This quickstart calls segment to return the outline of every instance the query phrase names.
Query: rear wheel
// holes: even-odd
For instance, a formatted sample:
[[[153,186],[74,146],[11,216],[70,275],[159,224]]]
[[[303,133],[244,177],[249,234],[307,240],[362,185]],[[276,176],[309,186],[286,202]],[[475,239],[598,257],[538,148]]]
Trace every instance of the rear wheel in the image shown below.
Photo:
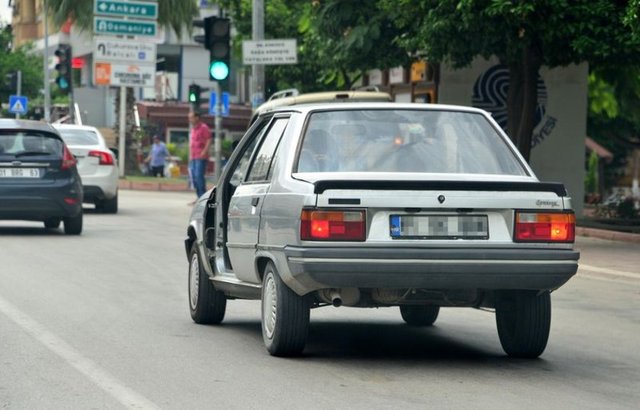
[[[61,219],[52,217],[45,220],[44,221],[45,228],[50,229],[55,229],[59,227],[61,222]]]
[[[440,308],[439,306],[429,305],[401,305],[400,308],[401,316],[406,323],[411,326],[431,326],[436,320],[438,316]]]
[[[262,332],[265,345],[270,354],[276,356],[290,356],[300,354],[304,348],[307,340],[310,315],[310,307],[306,298],[298,295],[285,285],[272,262],[269,262],[266,267],[262,287]]]
[[[118,195],[116,192],[116,194],[113,198],[109,199],[105,199],[100,203],[98,207],[101,211],[105,213],[114,214],[118,212]]]
[[[497,328],[501,344],[504,350],[510,357],[535,358],[541,355],[546,347],[550,331],[551,313],[551,304],[549,292],[523,291],[504,291],[496,294],[496,318]]]
[[[190,250],[189,277],[188,281],[190,313],[193,321],[199,324],[218,324],[223,321],[226,310],[226,297],[223,293],[215,289],[201,263],[195,242]]]
[[[74,217],[64,218],[64,228],[65,234],[70,235],[78,235],[82,232],[83,224],[83,215],[81,211],[77,216]]]

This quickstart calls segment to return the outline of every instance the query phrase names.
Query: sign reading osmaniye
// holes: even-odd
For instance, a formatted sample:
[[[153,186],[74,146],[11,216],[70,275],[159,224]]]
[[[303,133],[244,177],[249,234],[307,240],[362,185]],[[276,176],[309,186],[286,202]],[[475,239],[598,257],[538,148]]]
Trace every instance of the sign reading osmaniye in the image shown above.
[[[131,1],[101,0],[95,0],[94,5],[94,14],[99,15],[140,18],[145,19],[156,19],[158,15],[158,7],[157,3]]]
[[[125,20],[101,17],[94,17],[94,34],[119,35],[126,35],[145,36],[152,37],[156,35],[157,29],[157,23],[154,21],[147,21]]]

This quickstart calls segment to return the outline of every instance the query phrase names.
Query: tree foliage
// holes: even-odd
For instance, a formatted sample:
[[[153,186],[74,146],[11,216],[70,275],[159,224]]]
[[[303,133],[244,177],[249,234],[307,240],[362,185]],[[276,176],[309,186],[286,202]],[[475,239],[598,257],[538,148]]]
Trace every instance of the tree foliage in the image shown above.
[[[510,82],[508,93],[508,132],[525,158],[529,160],[537,99],[536,79],[541,66],[552,68],[585,61],[591,63],[603,63],[614,59],[619,64],[630,64],[639,60],[639,40],[624,23],[630,19],[628,2],[604,0],[542,0],[534,2],[507,0],[379,0],[379,3],[394,20],[402,32],[399,42],[411,51],[424,54],[430,61],[450,63],[454,67],[468,66],[478,55],[487,58],[495,56],[509,68]]]
[[[20,70],[22,73],[22,81],[21,94],[30,98],[34,99],[38,97],[43,86],[43,64],[42,57],[37,54],[32,53],[33,47],[31,44],[23,45],[12,51],[12,43],[13,37],[9,26],[0,27],[0,86],[0,101],[8,102],[10,95],[17,94],[16,89],[10,89],[5,86],[5,80],[9,74]]]

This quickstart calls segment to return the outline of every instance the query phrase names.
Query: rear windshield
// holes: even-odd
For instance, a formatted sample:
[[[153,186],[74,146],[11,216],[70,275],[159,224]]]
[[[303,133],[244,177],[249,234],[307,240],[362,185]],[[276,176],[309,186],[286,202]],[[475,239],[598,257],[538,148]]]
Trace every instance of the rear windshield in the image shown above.
[[[98,136],[96,132],[91,130],[69,129],[58,129],[63,139],[67,145],[97,145],[99,142]]]
[[[525,176],[527,172],[507,144],[484,116],[476,113],[448,111],[404,110],[342,110],[314,113],[310,116],[302,144],[297,167],[297,172],[401,172],[424,173],[468,173]]]
[[[51,134],[33,131],[2,131],[0,134],[0,156],[20,157],[23,156],[54,155],[58,156],[62,155],[63,143],[60,139]]]

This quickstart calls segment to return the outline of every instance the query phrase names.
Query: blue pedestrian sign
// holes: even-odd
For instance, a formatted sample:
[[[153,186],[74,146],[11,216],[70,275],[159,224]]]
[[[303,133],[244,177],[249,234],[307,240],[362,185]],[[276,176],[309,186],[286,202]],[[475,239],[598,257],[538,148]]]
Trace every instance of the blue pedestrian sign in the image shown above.
[[[229,115],[230,93],[226,92],[222,93],[221,115],[224,117],[230,116]],[[209,115],[215,115],[216,103],[216,95],[215,91],[210,93],[209,110]]]
[[[28,100],[26,96],[11,95],[9,101],[9,112],[15,114],[26,114],[28,110]]]

